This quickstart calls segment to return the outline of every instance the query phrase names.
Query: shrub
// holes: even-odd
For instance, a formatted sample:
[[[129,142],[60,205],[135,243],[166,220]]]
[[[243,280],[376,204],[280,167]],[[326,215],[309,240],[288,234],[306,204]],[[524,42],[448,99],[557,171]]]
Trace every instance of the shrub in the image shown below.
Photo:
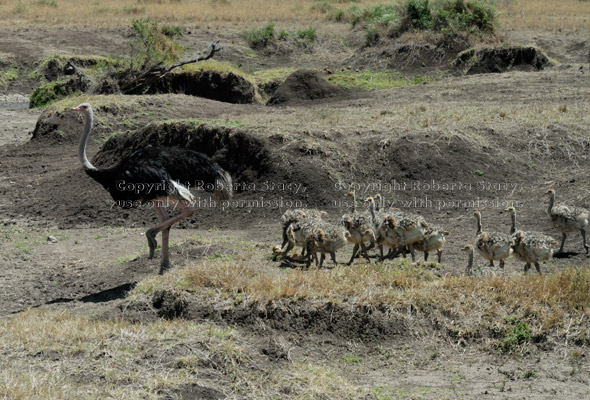
[[[29,107],[31,108],[42,107],[50,103],[71,95],[77,92],[69,83],[69,81],[54,81],[42,85],[34,89],[31,94]]]
[[[463,31],[478,31],[492,33],[497,25],[497,14],[495,10],[493,0],[405,0],[397,5],[391,3],[372,6],[361,9],[355,4],[345,10],[335,8],[330,17],[337,21],[349,22],[355,27],[359,27],[366,32],[366,45],[375,44],[381,36],[394,36],[410,30],[429,30],[451,34],[456,34]]]
[[[295,36],[299,39],[311,42],[315,41],[316,37],[317,37],[315,28],[309,28],[309,29],[298,31]]]
[[[476,0],[444,0],[433,15],[433,29],[445,31],[461,31],[473,29],[488,32],[493,32],[497,24],[496,19],[497,15],[492,3],[488,1]]]
[[[311,28],[304,30],[298,31],[294,33],[283,30],[277,33],[275,29],[275,24],[270,23],[261,28],[253,29],[252,31],[246,32],[246,38],[251,48],[258,49],[263,48],[275,43],[278,40],[286,40],[293,37],[298,43],[307,46],[317,38],[317,36],[315,28]]]
[[[275,23],[270,23],[265,26],[261,28],[257,28],[250,31],[246,34],[249,45],[253,48],[262,48],[266,46],[274,41],[276,36],[275,31]]]
[[[407,13],[408,21],[411,27],[417,29],[425,30],[430,28],[432,24],[432,17],[430,9],[428,0],[409,0],[407,4]]]
[[[174,28],[168,27],[164,29],[158,25],[158,23],[149,19],[133,19],[131,27],[132,33],[135,38],[130,44],[133,59],[132,63],[134,67],[146,68],[149,65],[161,63],[172,63],[178,61],[184,50],[184,48],[172,40],[171,35],[173,38],[176,34]]]

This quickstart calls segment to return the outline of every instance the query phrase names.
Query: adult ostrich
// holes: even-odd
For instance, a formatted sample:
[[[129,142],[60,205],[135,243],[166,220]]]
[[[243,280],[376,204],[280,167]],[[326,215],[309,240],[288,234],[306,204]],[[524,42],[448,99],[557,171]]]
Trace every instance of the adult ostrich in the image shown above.
[[[229,174],[206,155],[189,149],[148,146],[135,151],[112,167],[103,169],[97,168],[90,163],[86,155],[87,142],[93,126],[93,111],[90,104],[83,103],[72,109],[77,111],[83,116],[85,123],[79,146],[78,156],[86,173],[110,192],[113,199],[121,207],[130,208],[149,202],[153,205],[161,223],[145,232],[149,247],[149,259],[153,258],[157,242],[155,238],[158,233],[162,232],[160,275],[169,267],[169,250],[168,245],[170,228],[175,223],[193,214],[195,199],[188,188],[196,182],[202,183],[201,187],[211,190],[218,200],[229,200],[232,194],[232,180]],[[181,212],[173,217],[169,216],[165,206],[170,204],[180,206]]]

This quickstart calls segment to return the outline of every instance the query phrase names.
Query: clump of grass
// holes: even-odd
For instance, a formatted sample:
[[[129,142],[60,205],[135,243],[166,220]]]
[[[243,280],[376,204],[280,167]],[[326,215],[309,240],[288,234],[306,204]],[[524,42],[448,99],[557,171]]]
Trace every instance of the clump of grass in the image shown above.
[[[261,48],[265,47],[274,41],[276,37],[275,27],[275,23],[269,23],[263,27],[254,29],[250,31],[246,32],[246,37],[249,44],[253,49]]]
[[[4,86],[9,82],[17,80],[19,76],[18,71],[18,66],[15,64],[9,64],[5,69],[1,70],[0,71],[0,87]]]
[[[301,30],[296,32],[296,37],[301,40],[312,42],[316,40],[317,36],[315,28],[307,28],[309,29]]]
[[[290,38],[294,38],[298,43],[307,46],[314,42],[317,37],[316,28],[310,28],[293,32],[289,32],[285,30],[276,31],[274,23],[270,23],[262,27],[245,32],[245,36],[250,47],[254,49],[260,49],[272,45],[276,45],[278,41],[285,41]]]
[[[529,340],[531,336],[531,331],[528,325],[525,321],[515,320],[511,318],[507,318],[507,322],[510,326],[505,335],[498,344],[498,348],[501,352],[506,353],[513,351],[517,346]]]
[[[30,96],[30,108],[43,107],[51,103],[61,99],[78,93],[78,91],[72,88],[67,81],[54,81],[41,85],[33,90]]]

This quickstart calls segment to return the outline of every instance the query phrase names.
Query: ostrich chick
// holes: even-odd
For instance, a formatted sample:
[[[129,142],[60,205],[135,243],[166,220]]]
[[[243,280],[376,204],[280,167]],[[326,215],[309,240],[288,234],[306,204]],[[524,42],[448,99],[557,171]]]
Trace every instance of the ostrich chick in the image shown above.
[[[477,221],[476,246],[480,254],[486,259],[490,261],[490,266],[494,266],[493,260],[500,260],[500,268],[504,269],[504,260],[512,254],[513,250],[514,240],[510,235],[499,232],[482,232],[481,214],[479,210],[475,210],[474,215]]]
[[[567,234],[567,232],[580,231],[583,241],[583,246],[587,255],[589,252],[589,247],[586,242],[586,229],[589,223],[589,218],[590,212],[586,209],[581,207],[569,206],[560,204],[556,205],[555,202],[555,190],[551,188],[547,190],[547,194],[549,197],[549,202],[548,213],[551,218],[554,227],[556,231],[562,233],[562,238],[560,247],[557,253],[562,253]]]

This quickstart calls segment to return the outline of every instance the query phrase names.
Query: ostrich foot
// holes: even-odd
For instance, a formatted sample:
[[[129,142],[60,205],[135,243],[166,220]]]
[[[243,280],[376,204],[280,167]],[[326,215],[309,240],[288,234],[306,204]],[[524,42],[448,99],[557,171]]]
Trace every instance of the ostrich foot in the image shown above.
[[[169,261],[167,259],[166,261],[162,260],[160,266],[159,275],[163,275],[164,272],[169,269],[170,265]]]

